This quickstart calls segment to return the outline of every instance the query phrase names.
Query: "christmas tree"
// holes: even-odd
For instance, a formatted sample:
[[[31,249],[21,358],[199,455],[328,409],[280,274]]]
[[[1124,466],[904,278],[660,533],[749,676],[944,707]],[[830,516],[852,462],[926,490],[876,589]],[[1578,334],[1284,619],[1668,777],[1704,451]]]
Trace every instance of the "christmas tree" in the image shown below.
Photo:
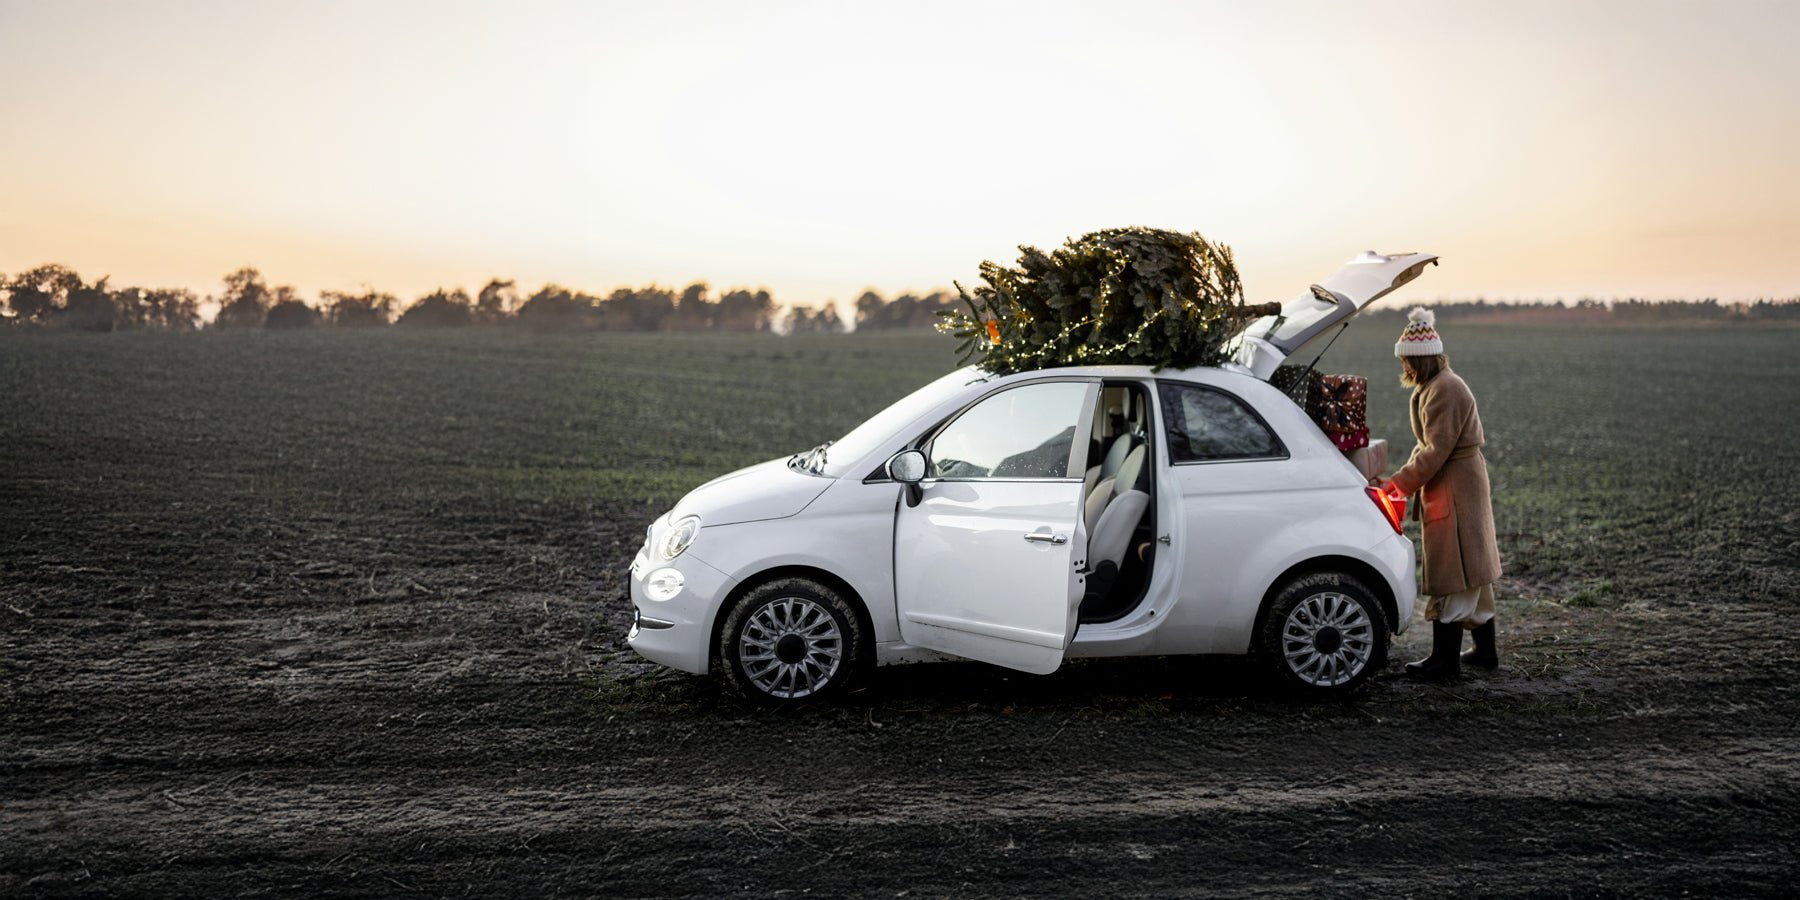
[[[1023,245],[1016,268],[983,261],[980,270],[983,283],[971,292],[956,284],[967,310],[942,311],[938,328],[961,339],[960,358],[998,375],[1065,365],[1127,364],[1179,368],[1214,365],[1224,360],[1223,347],[1249,315],[1267,314],[1267,308],[1245,306],[1241,282],[1229,248],[1193,233],[1138,227],[1102,230],[1071,239],[1051,253]]]

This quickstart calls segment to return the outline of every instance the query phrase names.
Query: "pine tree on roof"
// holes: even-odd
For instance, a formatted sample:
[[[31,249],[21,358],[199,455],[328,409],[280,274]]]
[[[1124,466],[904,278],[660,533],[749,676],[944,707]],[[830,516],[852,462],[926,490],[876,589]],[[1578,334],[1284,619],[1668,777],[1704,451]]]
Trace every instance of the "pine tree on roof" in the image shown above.
[[[1166,369],[1218,364],[1224,359],[1223,347],[1254,308],[1245,307],[1241,282],[1229,247],[1211,242],[1196,233],[1134,227],[1102,230],[1071,239],[1053,253],[1022,245],[1016,268],[983,261],[980,269],[982,281],[972,292],[956,284],[965,309],[941,311],[938,329],[960,338],[960,359],[998,375],[1068,365],[1133,364]]]

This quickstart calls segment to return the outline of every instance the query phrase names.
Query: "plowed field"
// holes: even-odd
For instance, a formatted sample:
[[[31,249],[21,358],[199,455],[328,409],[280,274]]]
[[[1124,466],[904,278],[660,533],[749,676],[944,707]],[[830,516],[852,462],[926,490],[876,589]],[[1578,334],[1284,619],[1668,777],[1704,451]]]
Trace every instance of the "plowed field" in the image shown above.
[[[1400,678],[1399,662],[1422,654],[1426,628],[1409,630],[1388,669],[1355,698],[1322,706],[1277,696],[1241,661],[1178,659],[1079,662],[1041,678],[970,663],[886,669],[839,703],[790,713],[750,709],[712,680],[659,670],[628,651],[624,572],[649,520],[688,488],[733,467],[818,444],[952,365],[948,340],[931,335],[818,338],[391,333],[102,335],[0,333],[0,895],[983,896],[995,895],[1788,896],[1800,868],[1800,657],[1792,618],[1800,595],[1800,360],[1792,331],[1446,326],[1452,358],[1482,404],[1504,558],[1500,672],[1433,687]],[[1402,456],[1411,443],[1387,336],[1350,331],[1321,368],[1370,374],[1373,423]]]

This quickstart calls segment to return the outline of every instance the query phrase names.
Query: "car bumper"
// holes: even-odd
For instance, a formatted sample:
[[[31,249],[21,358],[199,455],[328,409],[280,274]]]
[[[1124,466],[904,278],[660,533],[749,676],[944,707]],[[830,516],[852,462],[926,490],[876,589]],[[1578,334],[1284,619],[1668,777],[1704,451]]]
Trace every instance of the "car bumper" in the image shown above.
[[[711,626],[719,608],[736,583],[723,573],[698,559],[690,551],[667,564],[657,565],[634,561],[630,575],[630,594],[634,609],[634,620],[627,636],[628,645],[646,659],[682,671],[703,674],[709,670],[710,658]],[[663,568],[674,568],[685,579],[681,590],[669,600],[653,600],[646,593],[648,575]]]
[[[1412,620],[1417,599],[1416,560],[1414,544],[1408,539],[1398,534],[1386,537],[1370,549],[1383,575],[1388,581],[1395,599],[1397,621],[1389,623],[1395,634],[1405,633]]]

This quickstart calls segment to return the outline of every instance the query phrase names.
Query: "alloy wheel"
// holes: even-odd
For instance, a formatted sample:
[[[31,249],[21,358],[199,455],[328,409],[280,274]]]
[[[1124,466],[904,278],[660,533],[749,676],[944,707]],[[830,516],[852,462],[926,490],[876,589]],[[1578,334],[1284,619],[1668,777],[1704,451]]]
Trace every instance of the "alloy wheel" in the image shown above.
[[[828,685],[842,663],[843,639],[837,622],[826,608],[806,597],[788,596],[770,601],[754,612],[745,623],[739,637],[738,653],[744,673],[757,689],[770,696],[783,699],[800,699],[811,695]]]
[[[1346,683],[1368,666],[1375,649],[1376,634],[1373,624],[1360,603],[1342,593],[1322,592],[1306,597],[1288,615],[1281,634],[1281,651],[1289,668],[1302,682],[1317,687],[1330,687]]]

